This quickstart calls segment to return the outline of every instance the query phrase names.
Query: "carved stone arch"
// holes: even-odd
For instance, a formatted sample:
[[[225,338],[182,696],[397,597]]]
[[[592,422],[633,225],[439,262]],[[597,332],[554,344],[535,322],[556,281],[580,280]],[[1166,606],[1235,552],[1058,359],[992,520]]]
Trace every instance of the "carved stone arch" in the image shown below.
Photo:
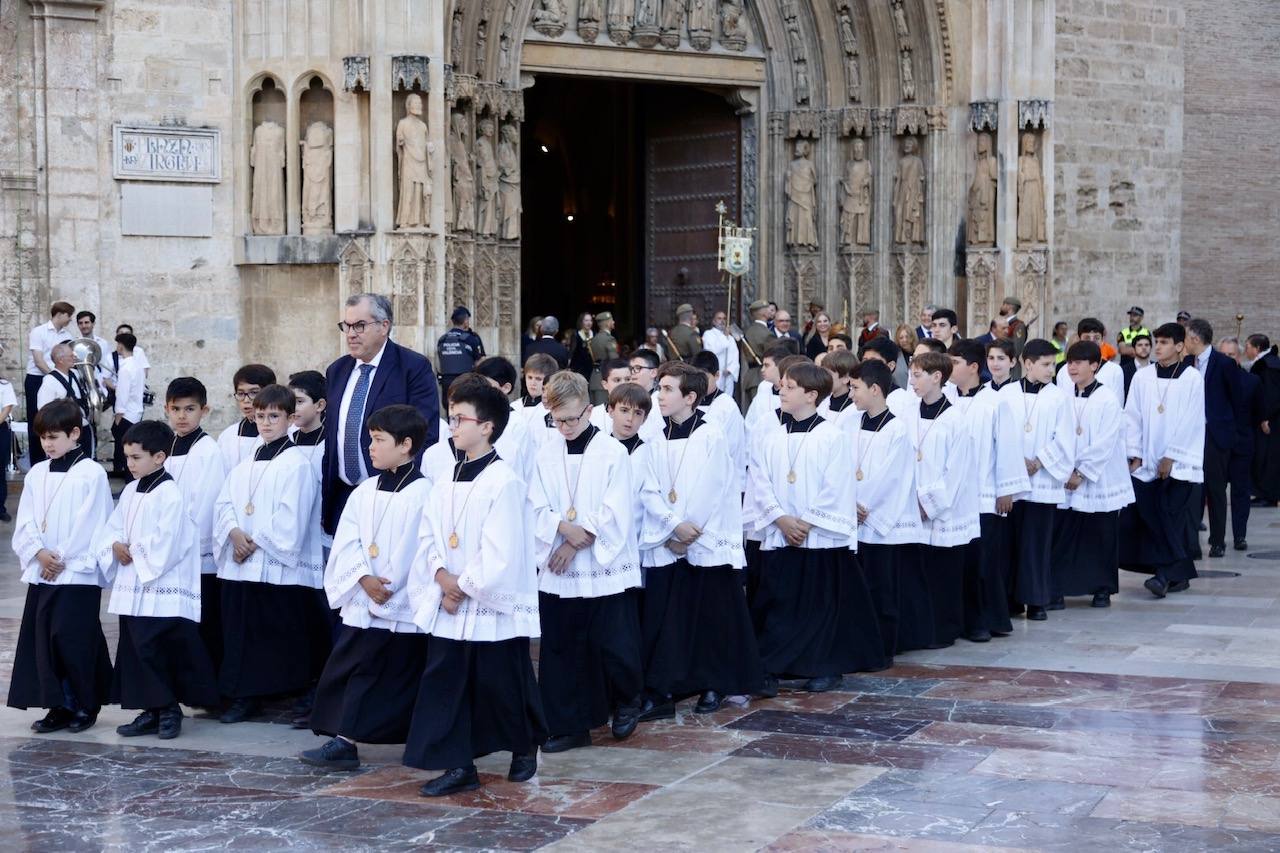
[[[289,92],[289,97],[291,101],[295,100],[310,88],[311,79],[318,78],[321,82],[323,89],[331,94],[337,93],[338,89],[332,82],[327,74],[321,71],[312,69],[299,74],[292,82]]]

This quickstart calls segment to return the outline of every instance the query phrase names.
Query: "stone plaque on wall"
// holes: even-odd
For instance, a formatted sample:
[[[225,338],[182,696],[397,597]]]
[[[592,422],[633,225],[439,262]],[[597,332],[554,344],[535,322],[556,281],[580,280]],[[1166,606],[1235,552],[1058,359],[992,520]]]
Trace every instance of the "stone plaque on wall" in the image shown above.
[[[220,130],[212,128],[190,128],[131,126],[118,124],[113,126],[113,176],[119,180],[132,180],[176,182],[217,183],[221,181]]]

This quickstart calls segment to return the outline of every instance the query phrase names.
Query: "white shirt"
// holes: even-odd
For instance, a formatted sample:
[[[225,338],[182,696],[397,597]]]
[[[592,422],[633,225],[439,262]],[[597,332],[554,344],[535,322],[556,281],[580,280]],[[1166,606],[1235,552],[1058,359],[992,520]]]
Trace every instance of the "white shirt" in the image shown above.
[[[135,346],[133,353],[133,356],[137,361],[140,367],[145,373],[150,367],[149,360],[144,350],[141,346]]]
[[[1211,347],[1207,346],[1196,358],[1196,369],[1199,371],[1202,381],[1207,374],[1207,368],[1210,357]]]
[[[99,345],[101,357],[96,369],[100,385],[105,380],[115,382],[117,375],[113,365],[112,355],[115,351],[115,344],[107,341],[94,333],[92,339]]]
[[[124,419],[132,423],[138,423],[143,418],[143,394],[145,386],[145,377],[136,357],[122,357],[120,362],[114,409],[115,414],[122,415]]]
[[[349,485],[358,485],[358,482],[352,482],[348,477],[344,452],[346,423],[352,398],[361,374],[360,367],[366,363],[357,359],[344,390],[338,412],[336,452],[338,456],[338,468],[340,479]],[[373,369],[368,372],[368,391],[371,392],[375,376],[386,347],[385,343],[368,363]],[[361,482],[370,475],[364,463],[363,453],[357,456]],[[360,418],[363,422],[363,410]],[[366,405],[368,400],[366,393]]]
[[[55,370],[48,374],[45,374],[39,389],[36,402],[37,410],[58,399],[69,398],[79,402],[85,390],[80,383],[79,377],[75,373],[65,374]],[[71,393],[58,377],[65,378],[71,387]],[[82,423],[88,424],[88,417],[82,417]]]
[[[0,420],[2,420],[6,407],[14,407],[17,403],[17,399],[13,384],[6,380],[0,378]]]
[[[33,352],[38,350],[42,352],[46,366],[52,369],[53,363],[51,352],[56,344],[63,341],[70,341],[75,338],[69,330],[70,324],[58,330],[51,321],[34,328],[30,331],[26,375],[40,376],[42,372],[36,365]]]

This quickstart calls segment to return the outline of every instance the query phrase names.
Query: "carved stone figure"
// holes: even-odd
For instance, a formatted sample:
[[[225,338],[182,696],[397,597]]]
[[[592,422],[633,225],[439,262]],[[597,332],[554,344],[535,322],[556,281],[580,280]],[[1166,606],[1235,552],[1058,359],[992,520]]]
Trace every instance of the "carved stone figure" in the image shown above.
[[[499,170],[499,198],[500,220],[499,236],[503,239],[518,239],[520,235],[520,216],[522,211],[520,181],[520,160],[518,151],[519,133],[517,126],[513,124],[503,124],[501,131],[501,139],[497,151],[497,159]]]
[[[998,165],[993,155],[991,134],[982,132],[977,138],[977,149],[975,174],[968,192],[966,235],[968,244],[972,246],[989,246],[994,245],[997,195]]]
[[[716,0],[688,0],[688,26],[691,46],[695,49],[701,51],[707,51],[711,47],[716,14],[715,5]]]
[[[665,0],[662,6],[661,21],[661,42],[664,47],[673,49],[679,47],[681,31],[685,21],[687,0]]]
[[[785,217],[787,246],[795,248],[817,248],[818,244],[815,215],[816,209],[816,189],[817,179],[816,170],[809,156],[809,141],[801,139],[795,143],[795,157],[788,166],[785,186],[787,202]]]
[[[476,165],[479,173],[478,192],[478,217],[477,232],[485,237],[497,234],[499,221],[498,202],[499,180],[499,169],[494,152],[494,126],[492,120],[482,118],[477,127],[479,137],[476,142]]]
[[[902,100],[907,101],[915,100],[915,88],[911,50],[902,50],[899,55]]]
[[[721,43],[727,50],[742,51],[746,46],[746,28],[743,20],[744,10],[741,0],[723,0],[720,10],[721,28]]]
[[[455,113],[452,118],[452,127],[449,146],[452,181],[452,220],[454,232],[471,232],[475,225],[475,200],[476,188],[471,154],[466,144],[466,117],[460,113]]]
[[[810,100],[810,90],[806,63],[803,59],[794,63],[794,84],[796,100],[797,104],[807,104]]]
[[[650,48],[656,45],[659,39],[659,26],[660,0],[636,0],[634,27],[633,33],[636,43],[642,47]]]
[[[861,88],[859,50],[857,38],[853,23],[851,8],[846,4],[839,8],[839,23],[842,48],[845,56],[846,86],[848,99],[852,102],[857,102],[861,100]]]
[[[852,144],[852,156],[846,167],[846,173],[841,185],[843,195],[841,208],[841,241],[843,245],[861,247],[870,246],[871,238],[872,167],[866,156],[865,140],[856,137]]]
[[[406,115],[398,122],[396,130],[396,152],[399,175],[398,184],[399,195],[396,218],[396,228],[424,228],[430,226],[431,192],[431,178],[430,155],[434,146],[429,142],[427,125],[421,118],[423,107],[421,96],[411,93],[405,101]]]
[[[249,158],[252,170],[251,221],[252,233],[262,235],[277,235],[285,233],[284,171],[285,167],[285,129],[269,119],[255,127]]]
[[[1044,186],[1040,162],[1037,152],[1036,134],[1028,132],[1021,136],[1021,152],[1018,165],[1017,211],[1017,235],[1019,243],[1046,243],[1046,216]]]
[[[566,26],[566,11],[562,0],[537,0],[532,18],[534,29],[543,35],[552,38],[556,38],[563,34]]]
[[[635,20],[634,16],[635,6],[633,0],[608,0],[606,20],[610,40],[619,45],[624,45],[630,40]]]
[[[909,42],[910,36],[907,20],[902,0],[893,0],[892,5],[893,18],[896,33],[900,43]]]
[[[902,153],[895,176],[893,194],[894,242],[900,244],[925,244],[924,228],[925,195],[926,183],[924,162],[917,153],[917,141],[913,136],[906,136],[902,143]]]
[[[586,42],[594,42],[599,35],[600,25],[603,15],[603,0],[579,0],[579,4],[577,16],[577,31],[581,39]]]
[[[330,233],[333,227],[332,194],[333,130],[325,123],[318,121],[308,125],[304,140],[300,143],[302,151],[301,160],[303,177],[301,210],[303,234],[317,234]]]

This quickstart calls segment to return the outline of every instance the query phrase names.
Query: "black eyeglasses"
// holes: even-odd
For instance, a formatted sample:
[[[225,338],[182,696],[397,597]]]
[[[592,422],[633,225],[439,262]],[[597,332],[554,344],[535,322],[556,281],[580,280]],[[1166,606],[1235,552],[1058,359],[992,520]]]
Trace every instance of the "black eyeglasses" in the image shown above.
[[[371,326],[380,326],[388,321],[358,321],[354,323],[348,323],[339,321],[337,326],[341,333],[353,332],[357,334],[363,334],[365,330]]]

